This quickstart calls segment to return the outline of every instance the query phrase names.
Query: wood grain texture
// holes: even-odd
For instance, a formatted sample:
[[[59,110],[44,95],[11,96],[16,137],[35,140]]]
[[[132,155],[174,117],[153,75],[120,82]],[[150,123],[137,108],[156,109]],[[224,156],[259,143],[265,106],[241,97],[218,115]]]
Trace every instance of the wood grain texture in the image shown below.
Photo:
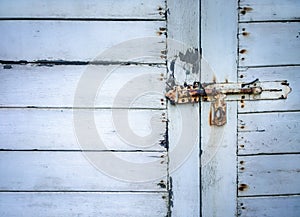
[[[166,186],[167,164],[166,155],[162,153],[128,152],[89,152],[85,153],[81,152],[34,152],[30,151],[26,152],[6,152],[4,151],[0,153],[0,190],[5,191],[166,191],[165,184]],[[138,183],[130,181],[120,180],[118,176],[113,176],[122,170],[124,165],[116,164],[118,159],[128,162],[132,162],[133,167],[126,170],[125,174],[129,180],[134,176],[139,176],[140,178],[157,175],[161,179],[155,180],[144,180]],[[104,167],[97,169],[92,163],[97,164],[93,162],[90,153],[94,157],[102,161]],[[147,162],[154,162],[148,167]]]
[[[115,18],[122,19],[164,19],[165,2],[162,0],[144,1],[146,0],[131,0],[130,3],[120,0],[111,1],[109,0],[103,0],[99,1],[95,0],[87,0],[83,2],[78,1],[74,4],[73,0],[66,0],[62,1],[58,0],[50,0],[52,1],[44,0],[32,0],[28,1],[24,0],[11,1],[7,0],[2,0],[0,3],[0,17],[3,18],[86,18],[115,19]]]
[[[297,0],[265,0],[261,1],[257,0],[241,0],[239,5],[240,9],[240,21],[246,22],[249,21],[271,21],[294,20],[299,20],[300,18],[299,12],[300,8],[300,2]]]
[[[290,155],[286,155],[248,156],[238,157],[239,164],[238,183],[239,181],[238,192],[239,196],[260,195],[269,195],[292,194],[300,194],[299,178],[300,180],[300,154],[292,154]]]
[[[300,137],[299,133],[300,129],[299,118],[300,120],[300,115],[299,111],[294,113],[279,113],[243,114],[239,115],[239,119],[238,146],[238,152],[240,155],[249,154],[256,154],[287,153],[300,153]]]
[[[160,33],[160,28],[165,28],[165,22],[161,21],[152,22],[142,21],[126,21],[128,22],[117,21],[28,21],[9,20],[0,22],[0,32],[2,32],[0,39],[0,50],[1,48],[0,60],[9,61],[42,61],[109,61],[116,62],[120,61],[125,62],[129,61],[146,62],[153,62],[164,63],[165,60],[161,58],[161,51],[166,49],[165,40],[165,35]],[[145,39],[140,38],[152,37]]]
[[[236,153],[237,131],[236,133],[237,123],[237,102],[227,102],[227,121],[226,125],[219,127],[209,125],[210,103],[201,102],[201,173],[202,217],[211,217],[236,216],[237,212],[236,171],[237,160]],[[237,33],[238,25],[237,21],[238,15],[236,9],[238,6],[238,1],[233,0],[229,1],[206,0],[201,2],[201,38],[202,56],[206,61],[206,65],[202,63],[201,70],[201,82],[223,82],[227,81],[232,82],[237,82]]]
[[[239,26],[239,53],[240,51],[239,60],[239,66],[262,66],[281,65],[300,64],[300,32],[299,34],[300,22],[288,22],[272,23],[266,22],[268,23],[241,23]]]
[[[170,176],[172,179],[170,184],[172,193],[171,215],[175,217],[189,216],[196,217],[200,215],[200,176],[199,172],[200,162],[199,156],[200,152],[199,141],[199,104],[189,105],[182,105],[176,106],[168,104],[169,160]],[[179,84],[183,84],[184,82],[191,83],[200,79],[199,60],[199,34],[200,2],[196,0],[185,1],[175,0],[169,0],[167,3],[169,13],[167,22],[168,30],[168,54],[167,52],[169,71],[169,77],[172,81],[172,72],[175,78],[174,81]],[[174,68],[170,66],[174,62]]]
[[[254,80],[257,78],[261,81],[276,81],[287,80],[287,81],[292,89],[292,92],[288,95],[287,99],[281,100],[272,100],[250,101],[245,101],[243,109],[239,101],[239,113],[251,112],[274,111],[296,111],[300,109],[300,100],[299,102],[300,89],[299,85],[300,79],[300,66],[291,66],[289,67],[271,67],[263,68],[265,67],[253,68],[245,68],[239,70],[239,82],[249,82]]]
[[[0,72],[0,105],[3,107],[24,107],[28,106],[45,107],[101,107],[146,108],[165,108],[164,102],[162,102],[165,85],[163,79],[166,70],[164,66],[158,67],[155,66],[151,67],[146,65],[132,66],[109,65],[105,66],[95,65],[80,66],[62,65],[45,66],[29,65],[1,65]],[[90,104],[87,100],[89,95],[95,95],[95,99],[92,99]],[[92,86],[95,86],[94,93],[87,92]],[[74,102],[75,95],[78,100]],[[94,84],[94,81],[99,83]]]
[[[87,121],[90,113],[94,114],[98,135],[101,136],[99,140],[89,135],[86,136],[86,142],[92,145],[86,146],[82,146],[77,140],[77,136],[74,130],[74,115],[72,110],[66,109],[0,109],[0,149],[11,150],[104,150],[145,150],[162,151],[166,150],[165,145],[164,132],[166,128],[166,122],[163,121],[165,111],[149,110],[139,110],[131,109],[126,116],[126,110],[84,110],[78,111],[82,114],[83,121]],[[123,126],[124,122],[138,139],[132,137],[128,138],[128,132],[119,130],[119,126]],[[91,144],[98,144],[101,140],[104,145],[104,147]],[[92,125],[90,123],[88,128],[84,129],[88,132]],[[140,145],[135,143],[141,141]]]
[[[243,198],[239,198],[238,203],[239,201],[239,212],[241,217],[251,217],[255,216],[274,217],[280,217],[284,216],[289,217],[298,217],[300,214],[300,196],[289,196],[287,197],[263,197]]]
[[[4,193],[3,191],[0,195],[0,215],[8,217],[30,216],[43,217],[55,217],[60,216],[71,217],[75,216],[90,217],[104,216],[107,217],[137,217],[135,216],[157,217],[166,216],[167,210],[167,204],[165,200],[166,194],[164,193],[85,193]]]

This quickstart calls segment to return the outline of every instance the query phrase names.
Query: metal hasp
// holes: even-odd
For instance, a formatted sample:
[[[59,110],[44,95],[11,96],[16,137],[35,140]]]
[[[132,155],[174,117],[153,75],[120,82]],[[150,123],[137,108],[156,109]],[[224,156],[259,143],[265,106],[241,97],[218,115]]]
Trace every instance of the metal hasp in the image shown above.
[[[196,103],[200,101],[206,101],[211,102],[210,121],[210,125],[223,126],[226,122],[226,101],[235,101],[239,100],[243,101],[256,100],[263,100],[286,99],[291,90],[287,81],[260,82],[259,79],[253,81],[248,83],[202,83],[196,82],[192,85],[186,85],[188,84],[172,86],[174,87],[167,92],[165,96],[170,100],[171,104]]]

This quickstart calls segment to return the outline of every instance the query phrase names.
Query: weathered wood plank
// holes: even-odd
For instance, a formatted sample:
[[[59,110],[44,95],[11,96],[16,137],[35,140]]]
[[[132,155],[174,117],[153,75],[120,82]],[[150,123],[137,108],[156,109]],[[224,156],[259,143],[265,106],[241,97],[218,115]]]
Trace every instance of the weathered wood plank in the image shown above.
[[[163,79],[165,71],[165,67],[154,66],[152,67],[144,65],[134,66],[106,65],[108,66],[93,65],[83,66],[59,65],[55,65],[51,67],[46,66],[28,65],[1,65],[0,72],[0,106],[22,107],[26,106],[49,107],[71,107],[75,106],[80,107],[121,107],[126,108],[130,107],[151,108],[165,108],[164,102],[162,102],[165,85]],[[87,100],[89,96],[95,94],[95,99]],[[93,92],[84,92],[93,87]],[[76,95],[77,102],[73,102]]]
[[[274,217],[280,217],[284,216],[289,217],[298,217],[300,214],[300,196],[290,196],[286,197],[263,197],[239,198],[238,203],[239,201],[239,212],[241,217],[251,217],[255,216]]]
[[[264,66],[277,65],[300,64],[300,42],[299,44],[300,36],[299,30],[300,26],[300,23],[296,22],[288,23],[289,22],[283,23],[268,23],[241,23],[239,26],[239,66]]]
[[[6,193],[2,192],[0,195],[0,215],[7,217],[32,216],[41,217],[49,217],[60,216],[71,217],[75,216],[90,217],[102,216],[109,217],[137,217],[135,216],[159,217],[167,215],[167,195],[164,193],[99,193],[42,193]]]
[[[140,0],[131,0],[130,2],[119,0],[115,1],[107,0],[96,1],[98,0],[88,0],[81,2],[77,1],[75,5],[72,0],[66,0],[62,1],[58,0],[32,0],[28,1],[24,0],[17,0],[13,1],[5,0],[0,1],[0,17],[3,18],[95,18],[116,19],[114,18],[123,19],[164,19],[165,2],[162,0],[154,0],[150,1]]]
[[[246,154],[281,153],[300,153],[300,122],[299,124],[300,117],[300,113],[275,113],[245,114],[239,115],[238,149],[238,153],[241,155]]]
[[[199,171],[200,163],[199,154],[200,156],[199,137],[199,105],[185,105],[175,106],[168,104],[169,150],[169,156],[170,162],[169,164],[171,181],[170,185],[172,193],[172,204],[171,208],[172,216],[176,217],[187,216],[200,216],[200,176]],[[200,79],[199,56],[199,42],[200,34],[199,30],[200,4],[198,0],[183,1],[179,0],[167,0],[169,14],[168,15],[168,61],[170,77],[172,81],[172,72],[174,77],[174,81],[182,85],[184,82],[191,83]],[[170,66],[174,63],[174,67]]]
[[[161,21],[152,22],[142,21],[129,21],[125,22],[119,21],[75,21],[71,22],[67,21],[8,21],[0,21],[0,50],[2,51],[0,55],[0,60],[11,61],[18,61],[22,60],[29,61],[47,60],[52,61],[111,61],[115,62],[120,61],[156,62],[163,64],[165,60],[161,58],[161,51],[165,49],[165,35],[160,33],[160,28],[165,28],[165,22]],[[152,38],[142,39],[145,37],[150,37]]]
[[[239,104],[239,113],[250,112],[273,111],[295,111],[300,110],[300,100],[299,102],[300,89],[299,85],[300,79],[300,66],[292,66],[290,67],[278,67],[256,68],[252,68],[240,69],[239,74],[239,82],[249,82],[254,80],[258,77],[260,81],[276,81],[287,80],[290,85],[288,85],[292,88],[292,92],[288,95],[287,99],[281,100],[270,100],[248,101],[244,101],[244,106],[242,109],[240,101]]]
[[[166,191],[167,161],[164,153],[156,152],[89,152],[85,153],[79,152],[10,152],[4,151],[0,153],[0,190],[5,191]],[[139,178],[141,182],[138,183],[130,180],[136,180]],[[153,177],[159,179],[153,181]],[[103,164],[99,167],[99,162]],[[99,160],[97,163],[94,159]],[[126,164],[133,165],[130,167]]]
[[[81,115],[82,121],[88,120],[88,115],[92,113],[95,119],[96,127],[100,139],[87,135],[87,142],[90,144],[96,144],[102,141],[105,147],[95,145],[89,146],[81,146],[77,140],[76,134],[74,130],[74,115],[72,110],[66,109],[57,109],[53,110],[41,109],[0,109],[0,149],[11,150],[150,150],[161,151],[166,150],[165,145],[164,131],[166,130],[166,122],[163,122],[165,111],[149,110],[137,110],[133,109],[129,110],[127,115],[125,110],[82,110],[78,111]],[[118,128],[127,126],[137,138],[129,137],[128,132]],[[84,130],[90,131],[91,124],[88,124],[89,128]],[[136,143],[143,141],[140,145]]]
[[[209,126],[210,103],[202,102],[201,107],[201,171],[202,217],[211,217],[236,216],[237,207],[236,170],[237,163],[236,158],[237,146],[236,148],[237,136],[237,102],[227,102],[227,124],[221,127]],[[205,0],[201,2],[201,44],[203,57],[206,61],[206,64],[202,64],[201,69],[201,82],[210,82],[214,81],[221,82],[227,81],[232,82],[237,82],[237,38],[236,38],[238,26],[237,21],[238,14],[235,8],[238,8],[238,1],[234,0],[227,1]]]
[[[300,2],[297,0],[265,0],[261,1],[255,0],[240,0],[240,21],[261,21],[296,20],[300,20],[299,10],[300,12]]]
[[[293,154],[289,155],[271,155],[249,156],[238,157],[239,163],[238,182],[239,180],[238,192],[240,196],[259,195],[267,195],[290,194],[300,194],[299,178],[300,180],[300,155]]]

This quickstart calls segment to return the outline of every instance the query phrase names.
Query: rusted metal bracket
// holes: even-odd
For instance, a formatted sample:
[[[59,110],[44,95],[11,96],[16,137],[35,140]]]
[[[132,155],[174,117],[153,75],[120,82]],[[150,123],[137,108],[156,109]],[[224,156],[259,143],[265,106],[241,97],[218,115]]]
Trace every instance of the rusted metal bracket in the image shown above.
[[[198,82],[196,82],[192,85],[183,84],[185,85],[177,85],[167,92],[165,96],[170,100],[171,104],[197,103],[201,100],[211,102],[210,123],[217,126],[223,126],[226,122],[226,101],[249,100],[259,100],[282,99],[286,99],[291,90],[287,81],[283,81],[261,82],[257,79],[253,81],[248,83],[205,83],[201,84]]]

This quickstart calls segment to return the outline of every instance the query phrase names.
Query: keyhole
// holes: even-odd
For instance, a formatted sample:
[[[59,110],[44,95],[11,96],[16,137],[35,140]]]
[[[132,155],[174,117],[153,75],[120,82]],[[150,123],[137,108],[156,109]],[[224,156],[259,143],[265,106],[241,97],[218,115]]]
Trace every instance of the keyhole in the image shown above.
[[[215,115],[215,116],[218,120],[222,120],[223,116],[222,108],[220,107],[216,110]]]

